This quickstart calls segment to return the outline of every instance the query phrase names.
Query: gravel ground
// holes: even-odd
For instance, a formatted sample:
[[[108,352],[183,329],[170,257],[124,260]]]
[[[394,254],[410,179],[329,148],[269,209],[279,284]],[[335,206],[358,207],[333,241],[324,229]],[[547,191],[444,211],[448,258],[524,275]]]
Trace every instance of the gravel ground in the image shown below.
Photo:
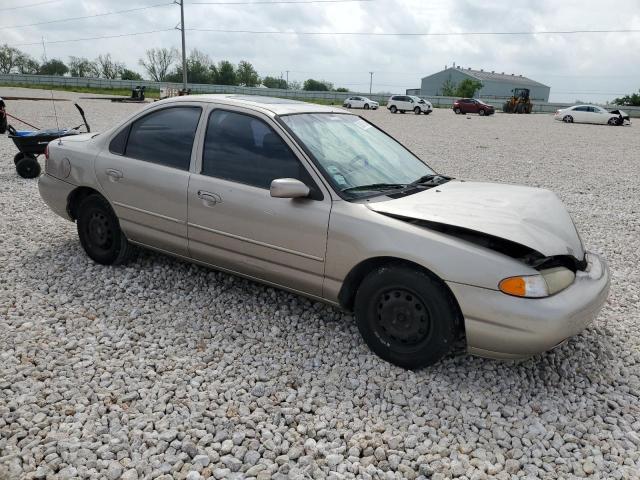
[[[0,478],[188,478],[467,478],[640,478],[640,288],[639,165],[640,137],[636,126],[618,127],[560,124],[549,115],[468,117],[437,109],[431,116],[391,115],[385,109],[365,115],[407,144],[437,170],[458,177],[520,183],[553,189],[568,206],[588,248],[605,254],[613,273],[610,297],[594,325],[559,349],[520,363],[501,362],[460,355],[418,372],[405,371],[379,360],[362,344],[351,316],[304,298],[149,252],[142,252],[132,264],[117,269],[92,264],[82,251],[73,225],[53,215],[39,198],[36,181],[19,179],[13,168],[14,145],[4,136],[0,140]],[[140,107],[97,100],[81,100],[93,128],[98,131]],[[55,125],[50,101],[9,101],[9,111],[42,126]],[[79,123],[71,102],[56,103],[61,126]],[[0,95],[38,95],[38,91],[0,88]],[[77,95],[54,91],[56,98],[73,98]]]

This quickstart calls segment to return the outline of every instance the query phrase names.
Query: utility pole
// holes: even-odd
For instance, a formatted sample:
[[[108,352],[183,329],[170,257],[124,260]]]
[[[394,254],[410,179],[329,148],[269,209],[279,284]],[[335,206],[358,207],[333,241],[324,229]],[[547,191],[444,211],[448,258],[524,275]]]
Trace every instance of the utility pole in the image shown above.
[[[369,72],[370,74],[370,86],[369,93],[371,96],[372,92],[372,80],[374,72]]]
[[[289,76],[289,72],[287,69],[286,74],[286,87],[287,91],[289,88],[288,84],[289,82],[288,78]]]
[[[174,4],[175,3],[179,4],[180,8],[181,18],[180,27],[176,27],[181,31],[182,53],[183,84],[183,90],[186,95],[187,85],[187,69],[186,54],[185,37],[184,14],[184,0],[174,0]]]

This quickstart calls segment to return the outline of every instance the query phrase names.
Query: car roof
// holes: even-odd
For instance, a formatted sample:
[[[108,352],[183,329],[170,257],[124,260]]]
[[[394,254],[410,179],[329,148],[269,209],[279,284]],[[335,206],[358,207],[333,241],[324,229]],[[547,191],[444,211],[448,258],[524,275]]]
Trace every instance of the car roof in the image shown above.
[[[283,98],[253,95],[227,94],[200,94],[198,95],[192,95],[173,97],[159,101],[165,103],[170,103],[191,102],[195,101],[251,108],[273,115],[283,115],[299,113],[347,113],[342,109],[337,107],[315,104]]]

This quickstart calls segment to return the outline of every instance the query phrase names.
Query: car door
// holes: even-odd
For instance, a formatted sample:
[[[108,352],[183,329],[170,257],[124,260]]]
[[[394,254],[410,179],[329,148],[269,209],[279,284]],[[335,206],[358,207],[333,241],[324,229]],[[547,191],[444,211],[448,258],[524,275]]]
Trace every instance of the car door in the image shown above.
[[[94,163],[96,176],[102,190],[117,214],[121,227],[130,241],[152,247],[182,256],[188,256],[187,225],[187,190],[190,176],[189,172],[195,137],[202,111],[198,102],[162,107],[144,113],[122,128],[112,139],[108,147],[99,153]]]
[[[572,111],[572,115],[574,118],[574,122],[583,123],[590,123],[590,117],[588,111],[588,106],[576,106]]]
[[[354,101],[352,105],[355,108],[363,108],[364,106],[364,102],[362,98],[363,97],[354,97]]]
[[[322,295],[328,222],[331,208],[331,196],[313,170],[309,170],[294,151],[295,145],[282,137],[280,127],[268,117],[241,108],[213,107],[208,116],[208,122],[198,156],[199,162],[189,184],[188,198],[189,212],[188,230],[190,254],[196,260],[271,283],[316,296]],[[297,178],[312,189],[310,198],[288,199],[271,197],[269,187],[275,178]]]

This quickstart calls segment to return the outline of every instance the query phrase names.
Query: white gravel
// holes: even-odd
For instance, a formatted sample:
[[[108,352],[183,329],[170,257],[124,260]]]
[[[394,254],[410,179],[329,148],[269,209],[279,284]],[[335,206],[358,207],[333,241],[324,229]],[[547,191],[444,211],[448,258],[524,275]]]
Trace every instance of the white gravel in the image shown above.
[[[410,373],[379,360],[362,344],[351,316],[301,297],[145,251],[130,265],[116,269],[92,264],[82,251],[73,225],[53,215],[39,198],[36,181],[19,179],[13,168],[14,145],[5,137],[0,137],[0,478],[105,478],[109,479],[292,478],[463,478],[640,478],[640,302],[639,128],[559,124],[548,115],[476,117],[457,116],[448,110],[436,110],[431,116],[391,115],[385,109],[365,115],[407,144],[438,170],[458,177],[513,182],[551,188],[566,202],[588,248],[605,254],[614,275],[609,299],[594,326],[554,351],[520,363],[497,362],[464,355],[446,359],[434,367]],[[90,123],[98,131],[140,107],[82,99]],[[9,111],[43,127],[55,125],[50,102],[8,101]],[[58,102],[61,125],[79,124],[71,102]],[[34,90],[0,88],[0,96],[37,94]],[[54,92],[59,99],[78,95]]]

